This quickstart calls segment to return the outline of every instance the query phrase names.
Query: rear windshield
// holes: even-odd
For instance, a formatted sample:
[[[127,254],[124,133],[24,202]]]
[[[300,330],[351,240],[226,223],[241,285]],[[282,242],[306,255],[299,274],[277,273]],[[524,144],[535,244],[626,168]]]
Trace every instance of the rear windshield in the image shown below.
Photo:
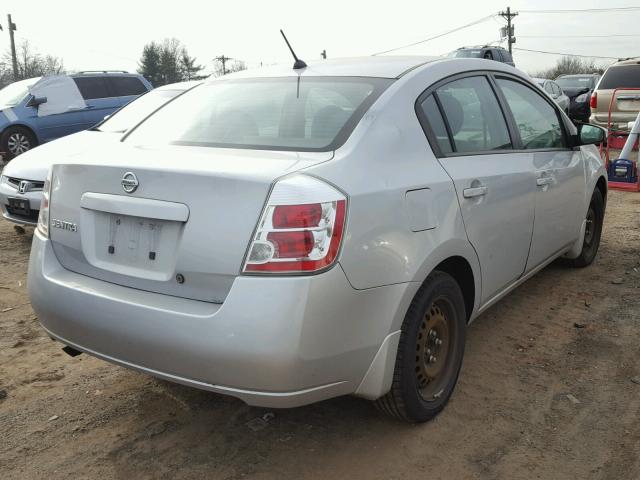
[[[594,88],[595,78],[592,76],[584,76],[582,77],[576,76],[574,77],[560,77],[556,79],[556,83],[560,85],[561,88]]]
[[[482,58],[482,50],[478,49],[463,49],[461,50],[457,50],[452,52],[447,56],[454,58]]]
[[[607,69],[597,89],[608,90],[618,88],[640,88],[640,65],[621,65]]]
[[[125,141],[140,144],[164,144],[238,148],[305,151],[328,151],[339,147],[347,138],[366,110],[392,81],[388,79],[352,77],[290,77],[284,78],[260,78],[214,81],[197,87],[164,106],[132,131]]]

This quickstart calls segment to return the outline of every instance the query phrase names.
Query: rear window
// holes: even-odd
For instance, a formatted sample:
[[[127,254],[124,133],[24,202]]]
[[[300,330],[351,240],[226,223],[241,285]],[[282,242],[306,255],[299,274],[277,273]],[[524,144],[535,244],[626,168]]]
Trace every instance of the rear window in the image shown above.
[[[108,77],[108,81],[111,83],[112,90],[116,96],[130,96],[139,95],[146,92],[146,88],[139,78],[135,77]]]
[[[600,83],[598,89],[608,90],[618,88],[640,88],[640,65],[622,65],[620,66],[610,67],[604,74]]]
[[[482,49],[462,49],[451,52],[448,56],[454,58],[482,58]]]
[[[366,110],[393,80],[386,79],[351,77],[293,77],[289,78],[264,78],[214,81],[191,90],[159,110],[131,132],[126,141],[141,144],[164,144],[257,149],[309,151],[328,151],[339,147],[347,138]]]
[[[562,88],[594,88],[595,78],[592,76],[586,76],[582,77],[560,77],[555,80]]]
[[[103,98],[107,98],[111,96],[108,91],[106,83],[102,77],[74,77],[73,79],[77,86],[81,94],[85,100]]]

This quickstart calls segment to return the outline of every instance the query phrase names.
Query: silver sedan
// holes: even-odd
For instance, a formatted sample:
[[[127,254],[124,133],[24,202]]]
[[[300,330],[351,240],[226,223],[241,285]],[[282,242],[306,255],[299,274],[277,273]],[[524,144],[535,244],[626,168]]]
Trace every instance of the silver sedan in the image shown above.
[[[28,285],[32,304],[44,329],[73,355],[82,352],[168,380],[240,398],[253,406],[292,407],[350,393],[373,401],[390,414],[410,422],[426,421],[442,410],[453,392],[463,359],[467,324],[558,257],[576,268],[592,263],[599,245],[607,193],[606,174],[596,146],[605,136],[599,127],[573,125],[561,108],[519,71],[502,63],[481,60],[410,57],[365,57],[244,72],[206,81],[162,107],[117,142],[100,145],[74,156],[60,156],[49,173],[30,259]]]

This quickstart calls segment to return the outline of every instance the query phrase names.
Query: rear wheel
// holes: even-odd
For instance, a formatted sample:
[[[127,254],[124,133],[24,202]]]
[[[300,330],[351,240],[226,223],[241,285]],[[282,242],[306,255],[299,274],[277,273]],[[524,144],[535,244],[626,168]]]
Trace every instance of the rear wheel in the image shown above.
[[[462,363],[466,332],[466,319],[464,298],[457,282],[447,273],[436,271],[431,274],[414,299],[407,313],[402,327],[392,385],[390,392],[376,401],[377,407],[386,413],[409,422],[423,422],[432,418],[442,410],[448,401],[454,389]]]
[[[568,259],[567,263],[572,266],[581,268],[590,265],[596,257],[600,242],[604,217],[604,201],[600,190],[596,188],[593,193],[586,217],[586,224],[582,250],[580,256],[574,259]]]
[[[25,128],[16,126],[7,128],[0,136],[0,151],[3,152],[5,160],[9,160],[35,147],[37,144],[35,137],[32,132]]]

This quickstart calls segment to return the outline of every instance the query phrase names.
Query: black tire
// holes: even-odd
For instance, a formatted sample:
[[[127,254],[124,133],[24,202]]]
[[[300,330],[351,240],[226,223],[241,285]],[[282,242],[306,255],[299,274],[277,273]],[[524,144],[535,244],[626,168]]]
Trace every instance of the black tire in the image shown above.
[[[593,262],[597,254],[601,238],[605,207],[603,198],[600,191],[597,187],[593,192],[587,215],[587,224],[584,237],[582,250],[580,256],[574,259],[565,259],[567,264],[574,267],[581,268],[588,266]]]
[[[409,308],[402,326],[391,390],[375,402],[378,409],[396,418],[413,423],[428,421],[435,416],[445,407],[456,385],[463,358],[466,334],[466,318],[464,298],[457,282],[448,273],[436,271],[429,276],[416,295]],[[440,359],[429,360],[440,354]]]
[[[2,152],[3,158],[6,161],[11,159],[37,146],[37,140],[31,131],[23,127],[14,126],[6,129],[0,136],[0,152]]]

